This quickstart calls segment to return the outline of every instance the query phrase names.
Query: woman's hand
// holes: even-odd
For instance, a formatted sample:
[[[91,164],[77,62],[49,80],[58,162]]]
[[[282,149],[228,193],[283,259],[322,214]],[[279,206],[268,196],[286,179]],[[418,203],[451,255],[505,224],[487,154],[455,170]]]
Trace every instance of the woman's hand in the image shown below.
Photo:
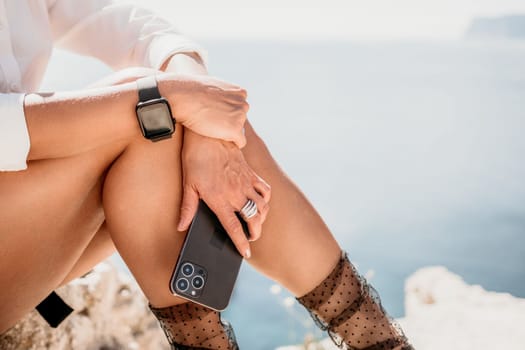
[[[271,191],[270,186],[253,171],[246,162],[240,150],[231,143],[202,136],[186,129],[185,131],[182,155],[183,179],[183,195],[180,218],[178,229],[182,231],[188,228],[197,210],[199,198],[203,199],[218,218],[231,238],[241,255],[248,259],[251,255],[250,246],[238,218],[235,213],[239,211],[250,198],[257,204],[258,213],[247,221],[251,242],[261,237],[263,223],[267,216]]]
[[[162,95],[166,96],[171,106],[172,112],[177,121],[196,133],[209,137],[233,142],[240,148],[244,147],[246,141],[243,130],[249,105],[246,101],[247,94],[245,90],[238,86],[215,78],[203,75],[187,75],[159,74],[157,78]]]

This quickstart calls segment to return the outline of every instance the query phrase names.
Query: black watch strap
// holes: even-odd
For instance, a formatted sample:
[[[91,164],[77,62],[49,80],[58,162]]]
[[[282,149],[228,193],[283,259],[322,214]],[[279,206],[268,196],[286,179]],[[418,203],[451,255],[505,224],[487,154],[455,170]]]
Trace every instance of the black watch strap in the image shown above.
[[[139,101],[144,102],[150,100],[162,98],[158,89],[156,78],[155,76],[146,76],[148,77],[141,78],[136,81],[138,87]]]

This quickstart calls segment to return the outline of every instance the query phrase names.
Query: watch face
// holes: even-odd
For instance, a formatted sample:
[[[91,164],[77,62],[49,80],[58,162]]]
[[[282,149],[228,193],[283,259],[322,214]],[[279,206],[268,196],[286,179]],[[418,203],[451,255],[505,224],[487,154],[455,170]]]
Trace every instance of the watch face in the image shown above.
[[[174,126],[169,107],[166,101],[160,100],[153,103],[147,103],[137,106],[137,114],[144,136],[149,139],[152,139],[164,137],[171,135],[174,131]]]

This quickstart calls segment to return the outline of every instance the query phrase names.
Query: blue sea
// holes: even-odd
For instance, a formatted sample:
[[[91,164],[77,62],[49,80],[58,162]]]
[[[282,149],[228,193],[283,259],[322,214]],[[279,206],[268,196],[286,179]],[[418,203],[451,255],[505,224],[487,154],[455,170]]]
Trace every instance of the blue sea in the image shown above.
[[[309,197],[359,269],[368,275],[381,296],[386,309],[395,317],[403,316],[404,280],[420,267],[440,264],[459,274],[469,283],[482,285],[486,289],[525,297],[525,42],[473,42],[467,41],[367,42],[202,41],[209,51],[211,74],[237,83],[247,88],[251,107],[249,117],[281,165]],[[268,350],[280,345],[301,342],[305,334],[314,331],[307,315],[297,306],[289,306],[290,296],[244,263],[231,305],[224,315],[234,324],[241,349]],[[78,88],[108,73],[109,69],[100,63],[63,52],[55,52],[42,89]]]

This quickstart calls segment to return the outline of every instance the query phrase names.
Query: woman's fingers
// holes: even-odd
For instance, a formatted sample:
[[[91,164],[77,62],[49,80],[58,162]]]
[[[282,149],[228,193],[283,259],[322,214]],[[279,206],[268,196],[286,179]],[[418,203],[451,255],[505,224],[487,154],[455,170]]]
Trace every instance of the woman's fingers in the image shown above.
[[[244,219],[244,220],[247,224],[250,234],[250,236],[249,241],[252,242],[257,240],[261,237],[262,233],[262,218],[260,213],[258,213],[258,214],[248,219]]]
[[[247,140],[241,128],[240,132],[235,133],[231,141],[240,149],[244,148],[246,146]]]
[[[266,218],[269,209],[269,205],[262,196],[257,193],[253,188],[247,195],[248,198],[254,201],[257,207],[257,214],[249,218],[244,218],[244,219],[248,226],[250,234],[250,241],[256,241],[261,237],[262,233],[262,225]]]
[[[182,231],[187,230],[193,219],[197,211],[199,203],[199,195],[192,187],[188,185],[184,185],[184,189],[182,199],[180,211],[180,217],[178,225],[178,231]]]
[[[241,255],[245,257],[251,257],[250,245],[247,238],[253,241],[261,237],[263,223],[266,219],[269,209],[268,202],[271,196],[270,186],[254,172],[245,161],[241,151],[233,144],[202,136],[187,129],[184,136],[183,155],[182,159],[184,176],[186,182],[182,203],[180,225],[181,229],[188,227],[198,207],[198,195],[202,198],[216,215]],[[242,218],[237,215],[246,204],[248,200],[252,200],[257,207],[255,214],[249,218]],[[243,225],[248,227],[249,234],[244,232]]]
[[[240,148],[245,147],[246,141],[243,130],[249,108],[246,91],[238,86],[209,76],[189,76],[166,74],[157,76],[160,90],[165,92],[165,96],[169,101],[173,101],[171,107],[175,118],[187,128],[201,135],[233,142]]]
[[[253,181],[253,186],[255,190],[260,195],[263,197],[266,203],[269,203],[271,196],[271,188],[269,184],[256,174],[255,177]]]
[[[237,118],[231,119],[231,123],[229,129],[224,132],[230,132],[231,138],[229,141],[232,141],[240,150],[245,146],[247,142],[244,131],[244,127],[247,117],[248,105],[246,102],[236,109],[238,109],[237,114]]]
[[[234,208],[226,204],[219,205],[212,203],[207,203],[216,215],[233,242],[239,252],[244,258],[249,259],[251,255],[250,245],[239,220],[235,214]]]

